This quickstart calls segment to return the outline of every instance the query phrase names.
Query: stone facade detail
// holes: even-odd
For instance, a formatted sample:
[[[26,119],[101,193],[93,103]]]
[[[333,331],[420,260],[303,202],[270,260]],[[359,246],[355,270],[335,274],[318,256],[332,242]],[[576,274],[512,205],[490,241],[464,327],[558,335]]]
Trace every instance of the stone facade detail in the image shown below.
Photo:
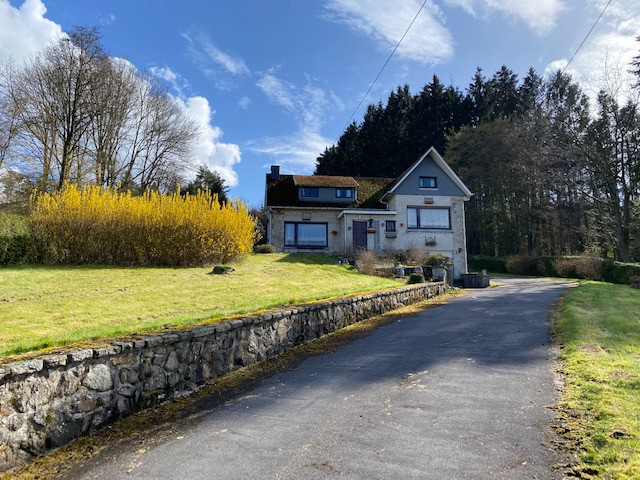
[[[297,345],[318,338],[353,323],[442,294],[448,287],[440,282],[403,287],[394,290],[293,307],[238,319],[232,319],[183,331],[176,331],[113,342],[97,347],[43,355],[39,357],[0,365],[0,471],[5,471],[49,449],[63,445],[82,435],[93,431],[131,413],[190,393],[231,371],[272,358]]]
[[[407,207],[424,207],[418,203],[414,195],[396,195],[389,201],[389,209],[397,212],[396,224],[398,230],[403,234],[398,234],[397,238],[389,239],[394,243],[393,250],[407,250],[411,248],[416,248],[426,250],[431,254],[441,254],[452,259],[454,264],[454,278],[459,278],[461,274],[467,273],[467,259],[465,230],[464,197],[433,196],[429,206],[436,207],[446,207],[450,209],[451,230],[424,229],[407,229]],[[426,246],[427,237],[435,241],[433,245]]]

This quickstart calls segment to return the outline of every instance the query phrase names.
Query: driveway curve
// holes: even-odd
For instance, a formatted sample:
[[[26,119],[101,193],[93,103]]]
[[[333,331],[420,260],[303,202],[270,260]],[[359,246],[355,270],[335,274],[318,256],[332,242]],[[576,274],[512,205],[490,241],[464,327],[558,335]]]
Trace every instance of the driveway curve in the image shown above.
[[[305,359],[296,370],[279,373],[237,399],[195,419],[168,439],[141,451],[130,445],[109,458],[100,458],[66,477],[74,479],[313,479],[317,478],[390,479],[413,478],[438,479],[548,479],[562,476],[552,466],[557,461],[552,450],[545,446],[553,437],[550,427],[554,417],[548,406],[555,404],[557,392],[552,371],[554,356],[549,337],[549,308],[570,284],[545,280],[500,278],[501,287],[472,291],[445,304],[397,320],[335,352]]]

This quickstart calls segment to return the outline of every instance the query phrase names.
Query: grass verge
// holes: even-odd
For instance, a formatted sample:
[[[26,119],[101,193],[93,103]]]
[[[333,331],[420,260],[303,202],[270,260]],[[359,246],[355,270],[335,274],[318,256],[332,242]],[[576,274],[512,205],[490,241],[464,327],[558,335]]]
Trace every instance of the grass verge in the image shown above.
[[[361,274],[351,267],[337,266],[335,258],[310,255],[251,255],[242,263],[232,265],[235,271],[227,275],[208,275],[212,268],[130,268],[116,267],[19,265],[0,268],[0,358],[48,348],[191,325],[235,315],[240,315],[280,306],[402,286],[402,281]]]
[[[581,478],[616,479],[640,479],[640,291],[625,286],[591,282],[586,282],[569,292],[556,308],[555,339],[561,346],[561,372],[565,382],[564,392],[559,408],[563,425],[561,433],[575,445],[579,461],[573,472]]]

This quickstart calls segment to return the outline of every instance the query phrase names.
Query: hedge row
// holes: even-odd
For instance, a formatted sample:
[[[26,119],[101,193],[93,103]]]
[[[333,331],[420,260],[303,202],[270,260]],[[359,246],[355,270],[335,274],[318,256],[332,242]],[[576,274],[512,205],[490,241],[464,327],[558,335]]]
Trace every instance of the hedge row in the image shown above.
[[[621,284],[629,284],[629,277],[640,275],[640,264],[622,263],[611,260],[591,257],[565,256],[534,256],[524,255],[505,257],[493,257],[474,255],[469,255],[469,266],[471,270],[480,270],[485,269],[494,273],[509,273],[522,275],[546,276],[584,279],[601,280],[607,282]]]
[[[29,221],[26,216],[16,214],[0,213],[0,265],[5,265],[23,263],[30,261],[30,253],[31,249]]]
[[[216,263],[225,263],[245,256],[250,252],[257,238],[256,221],[248,213],[246,205],[240,202],[219,203],[215,195],[204,192],[183,196],[177,194],[165,195],[152,192],[136,197],[129,193],[92,186],[80,189],[73,185],[69,185],[61,191],[51,194],[42,194],[34,197],[30,217],[0,212],[0,265],[23,263],[52,263],[182,266],[198,266]]]
[[[141,196],[97,186],[87,186],[81,189],[72,184],[57,193],[39,195],[34,200],[30,216],[32,231],[40,260],[46,263],[87,263],[124,265],[199,266],[214,263],[225,263],[245,256],[252,250],[257,234],[255,219],[248,214],[247,206],[239,202],[218,203],[217,195],[201,191],[194,195],[166,194],[148,192]]]

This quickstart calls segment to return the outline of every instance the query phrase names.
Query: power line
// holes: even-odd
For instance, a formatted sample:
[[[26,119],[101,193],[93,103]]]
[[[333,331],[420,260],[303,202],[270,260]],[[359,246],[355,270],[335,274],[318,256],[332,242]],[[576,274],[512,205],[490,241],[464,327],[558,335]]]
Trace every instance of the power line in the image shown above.
[[[339,133],[334,144],[338,145],[337,144],[340,137],[349,125],[362,104],[381,75],[387,65],[402,42],[410,29],[421,12],[428,0],[424,0],[418,11],[400,39],[371,84],[356,108],[354,110],[349,119],[343,128]]]
[[[609,0],[609,1],[605,6],[593,25],[579,46],[563,69],[561,73],[564,74],[564,73],[584,44],[598,23],[613,0]]]

